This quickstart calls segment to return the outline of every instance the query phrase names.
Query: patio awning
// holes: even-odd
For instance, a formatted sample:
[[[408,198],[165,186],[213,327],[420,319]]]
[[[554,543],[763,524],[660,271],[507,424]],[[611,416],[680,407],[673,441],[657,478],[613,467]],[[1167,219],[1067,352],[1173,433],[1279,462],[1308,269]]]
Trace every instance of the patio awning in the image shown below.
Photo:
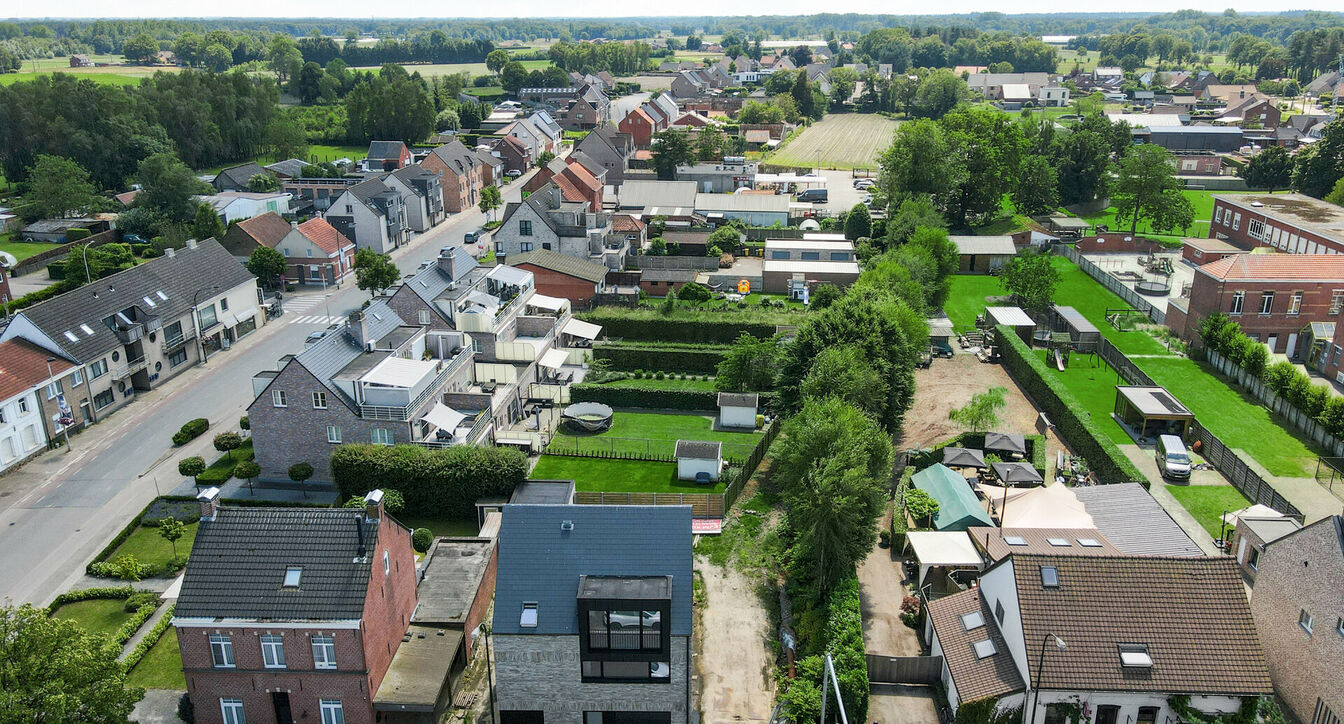
[[[453,431],[466,419],[465,415],[441,403],[436,403],[421,419],[435,426],[441,430]]]
[[[944,447],[943,452],[943,464],[952,467],[964,467],[987,468],[982,451],[955,447]]]
[[[1283,514],[1276,510],[1262,504],[1256,504],[1246,508],[1226,513],[1222,517],[1222,521],[1230,526],[1235,526],[1240,518],[1270,518],[1283,517]]]
[[[593,340],[601,333],[602,327],[598,325],[571,318],[562,328],[561,333]]]
[[[993,432],[986,432],[984,449],[1022,454],[1026,455],[1025,439],[1023,435],[1017,434],[1008,434]]]
[[[983,560],[965,531],[912,531],[907,534],[907,540],[916,557],[919,567],[917,582],[922,586],[930,568],[937,566],[955,568],[973,568],[981,571],[984,566]]]
[[[554,369],[559,369],[566,363],[568,356],[564,351],[552,349],[544,353],[539,363],[543,367]]]
[[[1044,482],[1041,474],[1032,466],[1026,463],[1012,462],[994,462],[991,466],[996,478],[1003,482],[1011,485],[1018,484],[1040,484]]]
[[[528,302],[529,305],[550,311],[559,311],[563,306],[566,300],[559,298],[538,294],[534,294]]]
[[[997,486],[982,485],[978,486],[993,508],[1000,511],[1002,528],[1096,528],[1096,523],[1071,488],[1060,484],[1024,489],[1008,488],[1006,506],[1004,502],[1005,489]]]

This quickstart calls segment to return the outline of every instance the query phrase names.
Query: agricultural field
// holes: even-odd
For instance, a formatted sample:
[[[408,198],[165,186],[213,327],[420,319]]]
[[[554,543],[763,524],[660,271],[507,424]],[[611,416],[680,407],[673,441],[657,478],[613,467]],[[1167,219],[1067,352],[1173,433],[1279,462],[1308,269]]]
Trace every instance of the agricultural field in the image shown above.
[[[119,55],[90,55],[91,59],[96,63],[105,63],[110,64],[102,67],[70,68],[68,57],[25,60],[17,73],[0,74],[0,86],[23,81],[30,81],[42,76],[58,72],[104,84],[124,86],[137,85],[141,78],[148,77],[159,71],[176,72],[181,68],[173,66],[124,65],[125,59]]]
[[[452,75],[465,72],[472,76],[485,75],[490,73],[484,62],[472,63],[438,64],[402,64],[408,73],[418,73],[425,78]],[[548,67],[552,64],[550,60],[524,60],[519,62],[528,70],[540,69]],[[377,72],[381,66],[352,68],[356,70]]]
[[[834,169],[876,168],[880,156],[890,145],[898,122],[876,114],[833,114],[810,126],[765,160],[769,163],[785,166],[810,167],[818,165]]]

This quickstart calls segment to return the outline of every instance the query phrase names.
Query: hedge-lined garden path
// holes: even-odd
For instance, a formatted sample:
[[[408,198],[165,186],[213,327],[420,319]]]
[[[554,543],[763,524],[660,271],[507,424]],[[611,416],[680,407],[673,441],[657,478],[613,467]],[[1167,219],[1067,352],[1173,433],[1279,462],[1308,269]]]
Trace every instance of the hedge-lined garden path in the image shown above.
[[[124,660],[136,647],[164,616],[170,608],[169,603],[160,603],[154,612],[124,644],[117,659]],[[170,584],[173,579],[169,579]]]

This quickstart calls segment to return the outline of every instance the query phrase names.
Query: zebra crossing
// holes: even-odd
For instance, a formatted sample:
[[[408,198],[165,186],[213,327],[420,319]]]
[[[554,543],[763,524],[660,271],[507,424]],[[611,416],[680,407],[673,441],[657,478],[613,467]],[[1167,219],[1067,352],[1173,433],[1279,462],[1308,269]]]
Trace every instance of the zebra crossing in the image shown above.
[[[291,320],[288,324],[306,324],[326,326],[332,324],[342,321],[343,317],[338,316],[316,315],[306,315],[297,317]]]
[[[327,326],[342,321],[343,317],[324,314],[303,314],[312,311],[326,311],[322,307],[325,301],[321,295],[313,295],[285,299],[284,304],[285,315],[294,314],[300,315],[289,320],[289,325],[298,324]]]

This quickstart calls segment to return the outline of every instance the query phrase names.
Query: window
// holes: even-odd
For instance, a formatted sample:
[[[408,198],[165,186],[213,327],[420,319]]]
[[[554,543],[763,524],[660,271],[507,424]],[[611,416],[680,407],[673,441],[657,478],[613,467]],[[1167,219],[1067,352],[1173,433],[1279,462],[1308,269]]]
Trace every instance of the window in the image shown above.
[[[216,310],[213,304],[199,310],[198,315],[198,322],[201,329],[207,329],[217,324]]]
[[[29,410],[28,402],[26,398],[21,398],[18,403],[19,412],[22,414],[27,413]]]
[[[587,615],[588,645],[589,650],[633,650],[659,651],[663,649],[661,618],[661,610],[590,610]]]
[[[479,354],[483,352],[483,344],[480,340],[473,338],[472,341],[472,349],[474,353]]]
[[[984,639],[974,643],[973,648],[978,659],[982,659],[995,654],[997,650],[992,640],[988,639]]]
[[[533,236],[532,226],[532,222],[529,220],[519,220],[519,236]]]
[[[963,627],[966,631],[970,631],[985,626],[985,621],[980,611],[970,613],[960,616]]]
[[[289,248],[284,248],[283,251],[284,256],[289,257],[291,252]]]
[[[1045,724],[1066,724],[1070,721],[1069,716],[1069,705],[1057,703],[1047,704],[1044,719]]]
[[[1218,207],[1215,211],[1214,223],[1218,224],[1222,224],[1223,218],[1223,211],[1224,211],[1222,207]]]
[[[313,635],[312,642],[314,665],[316,669],[336,669],[334,636],[320,635]]]
[[[1312,720],[1312,724],[1340,724],[1340,717],[1334,714],[1330,708],[1323,700],[1318,698]]]
[[[219,303],[221,311],[227,311],[229,308],[229,306],[227,298],[222,298]]]
[[[1247,565],[1253,570],[1258,570],[1258,560],[1260,553],[1260,549],[1252,545],[1247,560]]]
[[[1155,724],[1159,711],[1159,707],[1151,706],[1139,707],[1136,724]]]
[[[800,258],[803,260],[820,260],[820,252],[809,252],[805,251],[800,253]]]
[[[999,623],[1002,624],[1005,618],[1006,612],[1004,607],[1000,601],[995,601],[995,616]]]
[[[1248,221],[1248,235],[1255,239],[1262,240],[1266,240],[1265,225],[1261,219],[1253,218]]]
[[[642,681],[665,682],[669,680],[670,672],[670,662],[616,661],[584,660],[581,666],[582,677],[586,680],[602,679],[609,680]]]
[[[264,634],[260,638],[264,668],[285,668],[285,658],[282,635]]]
[[[524,602],[520,619],[520,627],[531,628],[536,628],[538,621],[538,604],[535,602]]]
[[[1133,668],[1150,668],[1154,665],[1146,644],[1121,644],[1117,645],[1122,667]]]
[[[1239,230],[1240,226],[1241,216],[1243,216],[1239,212],[1234,214],[1232,226],[1233,230]]]
[[[187,360],[187,352],[185,348],[177,350],[170,354],[168,360],[171,367],[175,367],[186,362]]]
[[[1339,314],[1344,308],[1344,290],[1333,290],[1331,295],[1330,306],[1330,314]]]
[[[80,369],[75,369],[72,374],[71,377],[72,386],[78,386],[82,384],[84,380],[83,371]]]
[[[288,567],[284,576],[283,587],[297,588],[300,584],[302,572],[302,567]]]
[[[46,399],[51,400],[55,399],[57,395],[62,394],[63,392],[60,380],[55,380],[46,386]]]
[[[372,444],[389,445],[393,444],[391,429],[381,428],[372,428],[371,440]]]
[[[230,635],[225,634],[210,634],[209,639],[213,666],[217,668],[231,668],[235,667],[233,648]]]
[[[1264,315],[1269,315],[1272,311],[1273,303],[1275,295],[1274,292],[1265,291],[1267,292],[1262,292],[1260,299],[1259,314]]]
[[[89,365],[90,379],[96,379],[106,374],[108,370],[108,366],[105,359],[100,359]]]
[[[418,317],[419,324],[423,325],[427,325],[431,323],[430,311],[423,309],[419,310]]]
[[[1340,617],[1337,621],[1336,631],[1342,636],[1344,636],[1344,617]]]
[[[327,426],[327,439],[330,444],[338,444],[342,443],[341,430],[339,426]]]
[[[94,396],[93,401],[96,409],[101,409],[112,404],[115,400],[114,394],[111,389],[107,389]]]
[[[1298,624],[1310,635],[1313,633],[1314,619],[1312,615],[1304,609],[1301,609]]]
[[[1003,541],[1010,546],[1026,546],[1027,542],[1025,538],[1021,536],[1006,536]]]
[[[383,563],[385,575],[389,575],[391,570],[390,557],[389,551],[385,549],[383,555]]]
[[[312,405],[314,409],[327,409],[327,398],[325,392],[312,392]]]
[[[1095,724],[1117,724],[1118,722],[1120,707],[1116,705],[1099,705],[1097,709]]]
[[[345,724],[342,706],[339,700],[325,700],[320,700],[321,724]]]
[[[523,252],[528,252],[534,250],[535,246],[533,242],[520,242],[520,250]]]
[[[220,702],[223,724],[245,724],[243,708],[243,704],[241,699],[233,699],[221,698]]]
[[[1053,547],[1072,547],[1068,539],[1051,537],[1052,538],[1047,538],[1047,543]]]
[[[1304,292],[1297,291],[1292,294],[1288,311],[1288,315],[1299,315]]]
[[[273,390],[272,395],[273,407],[280,408],[287,407],[286,396],[286,392],[283,390]]]
[[[1229,312],[1230,315],[1240,315],[1243,309],[1245,292],[1241,291],[1237,291],[1232,294],[1231,305]]]
[[[1059,588],[1059,581],[1057,568],[1052,566],[1041,566],[1040,569],[1042,584],[1045,588]]]

